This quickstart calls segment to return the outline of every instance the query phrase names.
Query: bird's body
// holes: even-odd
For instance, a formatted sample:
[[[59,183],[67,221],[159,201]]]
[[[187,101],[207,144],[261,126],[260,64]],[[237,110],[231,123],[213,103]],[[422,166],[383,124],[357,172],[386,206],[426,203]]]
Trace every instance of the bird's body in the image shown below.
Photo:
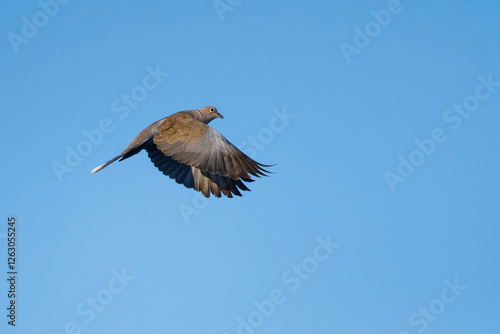
[[[221,197],[221,193],[229,197],[233,195],[241,196],[240,190],[249,190],[242,181],[252,182],[251,175],[258,177],[269,172],[262,167],[271,167],[258,163],[243,153],[218,132],[206,124],[216,118],[223,118],[214,107],[205,107],[198,110],[181,111],[157,121],[139,133],[122,153],[102,165],[95,168],[92,173],[97,172],[118,159],[123,160],[132,156],[145,149],[155,166],[166,175],[187,187],[202,192],[205,197],[209,197],[211,193],[217,197]]]

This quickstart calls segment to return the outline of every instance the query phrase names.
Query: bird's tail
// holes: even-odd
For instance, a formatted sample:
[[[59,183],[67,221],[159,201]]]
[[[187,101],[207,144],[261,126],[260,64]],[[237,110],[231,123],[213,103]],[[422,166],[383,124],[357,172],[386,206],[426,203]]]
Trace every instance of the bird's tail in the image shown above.
[[[119,155],[117,156],[103,164],[93,169],[91,172],[93,174],[99,171],[115,161],[121,157],[123,155]]]

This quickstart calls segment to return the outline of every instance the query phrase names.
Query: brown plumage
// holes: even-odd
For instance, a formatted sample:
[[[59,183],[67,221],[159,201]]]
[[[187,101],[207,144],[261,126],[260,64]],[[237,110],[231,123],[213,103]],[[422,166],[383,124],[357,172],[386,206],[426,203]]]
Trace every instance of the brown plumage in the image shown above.
[[[223,136],[207,124],[215,118],[224,118],[214,107],[208,106],[197,110],[181,111],[155,122],[139,133],[122,153],[102,165],[95,168],[92,173],[97,172],[118,159],[123,160],[138,153],[143,149],[147,151],[149,157],[158,169],[180,184],[197,191],[201,191],[205,197],[210,197],[210,192],[217,197],[221,197],[221,193],[230,198],[234,195],[241,196],[240,190],[249,190],[242,181],[253,182],[251,176],[259,177],[269,172],[263,168],[272,166],[258,163],[246,155],[232,144]]]

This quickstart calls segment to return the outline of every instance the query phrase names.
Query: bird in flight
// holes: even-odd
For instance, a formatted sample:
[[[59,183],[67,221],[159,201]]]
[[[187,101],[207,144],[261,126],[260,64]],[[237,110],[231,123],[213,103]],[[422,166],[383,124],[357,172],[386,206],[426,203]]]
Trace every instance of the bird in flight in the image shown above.
[[[243,182],[253,182],[252,176],[259,177],[271,173],[263,168],[273,166],[258,163],[242,152],[217,131],[207,124],[214,119],[223,117],[214,106],[208,106],[197,110],[181,111],[155,122],[139,133],[123,152],[117,156],[92,170],[92,175],[118,159],[124,160],[138,153],[144,148],[147,152],[149,157],[156,167],[166,175],[188,188],[192,188],[197,191],[201,191],[205,197],[210,197],[210,193],[217,197],[221,197],[221,193],[230,198],[234,195],[241,196],[240,190],[250,191]]]

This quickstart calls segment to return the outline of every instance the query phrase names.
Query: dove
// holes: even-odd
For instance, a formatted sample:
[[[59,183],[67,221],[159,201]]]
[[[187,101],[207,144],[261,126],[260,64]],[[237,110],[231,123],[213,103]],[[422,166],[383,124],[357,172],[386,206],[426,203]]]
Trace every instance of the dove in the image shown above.
[[[245,191],[251,190],[243,182],[253,182],[252,176],[257,177],[266,176],[271,173],[266,168],[274,166],[259,163],[247,156],[217,131],[208,125],[214,119],[223,117],[214,106],[207,106],[200,109],[181,111],[155,122],[140,132],[126,148],[117,156],[92,170],[92,175],[117,160],[122,161],[138,153],[144,149],[155,166],[162,172],[178,183],[202,193],[207,198],[212,194],[216,197],[221,197],[221,193],[230,198],[234,195],[242,196],[240,190]]]

